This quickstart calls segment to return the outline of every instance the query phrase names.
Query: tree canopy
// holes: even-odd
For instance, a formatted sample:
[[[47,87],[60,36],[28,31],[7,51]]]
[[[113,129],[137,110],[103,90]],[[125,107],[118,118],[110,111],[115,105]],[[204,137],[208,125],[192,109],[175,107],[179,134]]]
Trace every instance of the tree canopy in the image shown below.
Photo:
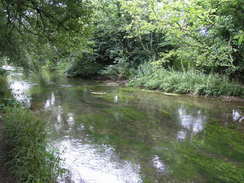
[[[26,1],[20,0],[1,0],[0,7],[0,14],[1,56],[7,56],[18,63],[22,63],[21,60],[37,60],[41,61],[48,60],[55,62],[61,58],[68,57],[72,64],[71,71],[84,68],[84,64],[93,64],[95,68],[104,68],[105,73],[112,72],[122,75],[131,75],[138,66],[146,62],[161,68],[172,69],[180,71],[195,70],[207,73],[217,73],[231,76],[235,75],[239,77],[244,71],[244,19],[242,15],[244,11],[244,2],[240,0],[189,0],[185,1],[179,0],[100,0],[30,0]],[[84,72],[80,70],[74,73]]]
[[[84,41],[82,41],[88,33],[87,25],[89,21],[91,10],[90,4],[86,1],[78,0],[28,0],[29,1],[21,0],[1,0],[0,3],[0,33],[1,37],[0,43],[1,45],[0,56],[6,56],[16,62],[20,62],[27,59],[27,57],[31,55],[40,59],[45,55],[50,57],[50,55],[60,54],[60,55],[70,53],[75,50],[71,50],[82,45]]]

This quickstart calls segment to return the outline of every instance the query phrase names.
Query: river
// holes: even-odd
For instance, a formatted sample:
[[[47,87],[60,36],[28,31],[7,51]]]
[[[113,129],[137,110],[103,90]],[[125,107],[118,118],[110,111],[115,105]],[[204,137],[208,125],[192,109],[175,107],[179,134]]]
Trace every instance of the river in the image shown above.
[[[243,129],[244,117],[244,104],[239,102],[225,102],[215,98],[180,96],[168,96],[161,93],[124,87],[108,86],[104,83],[92,81],[86,81],[79,79],[69,79],[59,74],[51,73],[46,73],[41,76],[25,75],[22,70],[8,66],[8,81],[13,94],[17,100],[38,113],[42,119],[47,121],[50,143],[59,150],[61,157],[64,161],[62,165],[69,172],[65,178],[58,182],[63,183],[165,183],[176,183],[180,182],[193,183],[209,182],[211,175],[202,170],[196,162],[184,161],[184,151],[180,151],[176,148],[183,149],[182,143],[194,146],[196,141],[204,144],[215,153],[218,157],[212,156],[214,160],[225,155],[225,150],[213,145],[211,141],[205,139],[205,132],[212,129],[207,126],[212,123],[223,127],[234,124],[237,129]]]

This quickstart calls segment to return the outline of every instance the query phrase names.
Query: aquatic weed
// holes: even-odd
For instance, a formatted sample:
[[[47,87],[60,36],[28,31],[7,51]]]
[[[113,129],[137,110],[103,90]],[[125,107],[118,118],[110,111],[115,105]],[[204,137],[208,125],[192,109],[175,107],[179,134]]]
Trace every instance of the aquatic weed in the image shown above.
[[[174,176],[183,181],[188,181],[200,176],[204,178],[207,182],[224,183],[244,183],[244,158],[243,154],[244,146],[244,137],[242,133],[236,130],[231,129],[217,124],[208,124],[205,131],[195,136],[189,141],[181,142],[177,142],[171,143],[165,146],[169,147],[167,151],[163,152],[162,155],[166,160],[170,166],[170,171]]]

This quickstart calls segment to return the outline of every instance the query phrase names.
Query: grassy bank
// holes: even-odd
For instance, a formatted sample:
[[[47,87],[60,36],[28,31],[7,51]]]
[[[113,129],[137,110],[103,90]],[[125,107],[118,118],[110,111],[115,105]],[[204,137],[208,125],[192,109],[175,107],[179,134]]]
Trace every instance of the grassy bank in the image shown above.
[[[202,95],[213,96],[239,96],[244,97],[244,88],[240,85],[231,81],[226,77],[219,75],[215,74],[209,74],[207,75],[199,72],[193,71],[182,72],[170,70],[172,71],[161,69],[154,69],[151,65],[147,64],[149,65],[144,65],[138,70],[137,74],[134,78],[129,81],[129,86],[138,87],[144,87],[150,89],[155,89],[163,91],[184,94]]]
[[[195,70],[183,71],[177,71],[170,69],[165,69],[162,67],[157,67],[150,62],[140,65],[137,69],[132,67],[132,68],[125,64],[118,64],[107,66],[104,70],[100,71],[91,65],[88,64],[90,68],[86,67],[82,67],[80,70],[79,67],[73,67],[72,73],[70,69],[66,74],[69,73],[68,76],[73,77],[78,76],[82,78],[87,79],[96,78],[95,76],[101,76],[97,78],[103,78],[114,80],[129,80],[128,85],[132,87],[143,87],[149,89],[156,90],[160,90],[166,92],[184,94],[198,95],[209,96],[233,96],[244,97],[244,87],[237,83],[229,79],[227,75],[211,74],[206,74]],[[90,69],[92,68],[97,71],[96,74],[90,74]]]

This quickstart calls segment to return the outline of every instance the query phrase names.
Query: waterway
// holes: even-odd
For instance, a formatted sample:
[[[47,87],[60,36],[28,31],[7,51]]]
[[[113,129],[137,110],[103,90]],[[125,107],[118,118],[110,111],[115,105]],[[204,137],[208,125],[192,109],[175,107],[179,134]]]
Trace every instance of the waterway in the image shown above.
[[[26,75],[22,70],[8,66],[8,82],[13,94],[17,100],[27,107],[36,112],[41,118],[47,122],[50,143],[58,150],[63,161],[62,166],[68,170],[66,177],[59,180],[60,183],[162,183],[186,183],[223,182],[227,178],[221,176],[225,171],[229,173],[228,166],[234,170],[243,171],[244,159],[243,145],[244,139],[242,135],[244,119],[244,104],[240,102],[224,102],[217,98],[178,96],[170,96],[146,90],[114,86],[109,86],[101,82],[91,81],[86,81],[79,79],[69,79],[57,73],[45,73],[41,75]],[[233,178],[233,182],[242,182],[244,178],[240,176],[236,179]],[[230,178],[227,182],[232,182]]]

